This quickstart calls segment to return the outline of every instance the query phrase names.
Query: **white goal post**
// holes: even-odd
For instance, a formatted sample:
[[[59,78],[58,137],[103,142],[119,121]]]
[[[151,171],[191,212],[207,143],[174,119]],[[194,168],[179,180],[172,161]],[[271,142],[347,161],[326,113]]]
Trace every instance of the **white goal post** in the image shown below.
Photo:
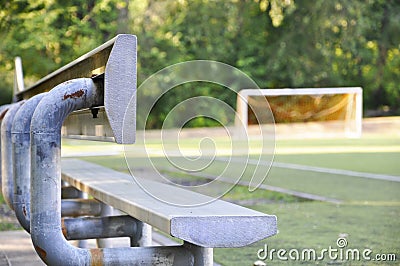
[[[296,96],[307,95],[315,97],[321,97],[325,95],[342,95],[346,94],[352,96],[344,98],[341,102],[345,101],[340,108],[344,108],[344,115],[343,119],[344,123],[343,129],[346,136],[354,138],[360,137],[362,132],[362,87],[339,87],[337,88],[300,88],[268,89],[244,89],[239,92],[237,96],[237,116],[235,120],[235,126],[241,126],[247,129],[249,124],[249,107],[251,112],[252,107],[248,100],[252,97],[263,96],[269,101],[272,100],[274,96]],[[274,110],[271,112],[275,115]]]

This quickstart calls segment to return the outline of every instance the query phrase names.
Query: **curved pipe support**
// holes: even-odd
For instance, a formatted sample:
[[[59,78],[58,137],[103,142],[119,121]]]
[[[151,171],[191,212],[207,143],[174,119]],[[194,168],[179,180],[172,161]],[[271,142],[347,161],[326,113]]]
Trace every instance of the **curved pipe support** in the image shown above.
[[[13,200],[14,211],[19,222],[24,229],[28,232],[30,232],[30,183],[31,185],[30,176],[30,129],[31,119],[36,108],[40,101],[46,94],[42,93],[35,96],[28,100],[24,105],[20,107],[14,118],[11,130],[12,152],[13,166],[13,179],[14,183]]]
[[[8,109],[10,106],[11,105],[8,104],[0,106],[0,130],[1,128],[1,124],[4,117],[8,110]],[[0,134],[0,184],[1,182],[2,173],[1,158],[2,155],[1,150],[1,132]]]
[[[1,178],[2,190],[3,196],[6,202],[10,209],[14,210],[13,199],[14,184],[13,179],[13,164],[12,151],[11,130],[15,115],[19,109],[24,103],[24,101],[22,101],[11,105],[4,117],[1,126],[1,162],[2,174]]]
[[[0,108],[0,120],[2,120],[5,114],[10,106],[10,104],[4,104],[6,105],[1,105]]]
[[[17,218],[22,227],[28,232],[30,232],[30,171],[31,167],[30,154],[30,127],[33,114],[37,106],[46,93],[42,93],[31,98],[22,105],[15,114],[11,130],[12,152],[12,156],[13,162],[18,162],[13,164],[14,197],[13,198],[14,210]],[[63,216],[99,215],[99,202],[94,200],[68,200],[62,203],[62,212]]]
[[[184,247],[159,247],[84,249],[77,248],[68,243],[62,233],[61,222],[61,171],[60,160],[61,138],[61,126],[68,114],[75,110],[97,106],[102,103],[102,97],[91,79],[76,79],[58,85],[46,95],[38,105],[33,116],[31,126],[31,232],[31,236],[35,249],[45,264],[54,265],[152,265],[160,263],[167,265],[193,265],[194,261],[192,253]]]
[[[33,116],[31,126],[31,224],[31,236],[35,249],[44,262],[48,264],[61,265],[89,265],[91,260],[90,251],[83,249],[75,248],[66,241],[62,233],[61,226],[61,175],[60,162],[61,140],[61,127],[64,120],[68,114],[75,110],[101,104],[101,98],[96,96],[96,87],[91,79],[75,79],[77,80],[67,81],[57,86],[46,95],[39,104]]]

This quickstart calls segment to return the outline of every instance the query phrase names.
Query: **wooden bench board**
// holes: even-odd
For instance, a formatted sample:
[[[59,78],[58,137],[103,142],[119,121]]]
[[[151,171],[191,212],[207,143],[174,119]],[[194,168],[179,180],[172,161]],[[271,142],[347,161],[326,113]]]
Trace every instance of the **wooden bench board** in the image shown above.
[[[131,175],[119,172],[96,164],[76,159],[63,159],[61,164],[62,168],[62,179],[79,189],[91,195],[97,199],[122,211],[173,236],[196,245],[207,247],[238,247],[245,246],[273,235],[277,233],[277,218],[273,215],[269,215],[239,206],[222,200],[215,200],[203,205],[191,207],[180,207],[163,202],[145,192],[137,183]],[[174,186],[148,180],[141,180],[140,183],[148,185],[163,198],[171,197],[175,203],[177,198],[183,199],[186,204],[202,201],[207,202],[213,198]]]

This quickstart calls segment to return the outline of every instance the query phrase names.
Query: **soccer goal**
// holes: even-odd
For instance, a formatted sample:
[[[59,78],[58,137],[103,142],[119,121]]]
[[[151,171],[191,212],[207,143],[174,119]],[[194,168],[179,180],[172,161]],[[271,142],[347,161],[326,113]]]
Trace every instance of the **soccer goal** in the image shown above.
[[[272,112],[276,125],[293,123],[302,124],[306,122],[317,123],[324,125],[334,125],[342,131],[346,137],[356,138],[361,136],[362,130],[362,88],[358,87],[346,87],[342,88],[310,88],[288,89],[245,89],[240,91],[237,97],[237,116],[235,122],[235,126],[243,126],[247,129],[249,125],[260,124],[260,119],[266,107],[265,100],[267,100]]]

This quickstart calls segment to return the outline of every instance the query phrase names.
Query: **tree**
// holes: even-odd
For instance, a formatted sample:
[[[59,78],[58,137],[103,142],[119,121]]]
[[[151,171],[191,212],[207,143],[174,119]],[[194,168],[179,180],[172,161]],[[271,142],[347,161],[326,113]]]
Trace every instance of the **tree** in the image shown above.
[[[5,81],[0,86],[2,94],[1,102],[4,103],[11,98],[5,99],[3,95],[10,92],[12,87],[12,80],[13,61],[15,56],[20,56],[23,62],[25,77],[25,82],[29,85],[43,76],[73,60],[115,36],[118,30],[118,16],[123,12],[126,2],[121,0],[92,0],[86,1],[74,0],[70,1],[30,0],[22,0],[18,1],[6,1],[2,4],[3,9],[0,13],[0,24],[1,28],[0,35],[2,39],[0,46],[0,58],[3,63],[0,67],[0,72],[5,74]]]
[[[342,0],[327,1],[289,0],[234,0],[220,1],[198,0],[98,0],[80,1],[21,0],[2,3],[3,8],[0,13],[1,38],[0,49],[0,74],[3,81],[0,85],[0,94],[12,87],[13,58],[17,55],[22,55],[27,84],[32,82],[113,37],[117,33],[126,32],[138,35],[139,84],[148,76],[171,64],[194,59],[209,59],[223,62],[239,68],[249,75],[263,88],[302,87],[363,86],[365,109],[389,109],[394,113],[400,113],[400,35],[400,2],[393,0],[346,1]],[[234,107],[235,96],[208,84],[199,84],[172,93],[159,108],[159,117],[154,119],[154,126],[159,124],[172,105],[189,97],[189,90],[195,94],[217,96]]]
[[[312,1],[296,0],[295,5],[284,10],[283,14],[284,18],[278,27],[272,28],[267,25],[268,29],[264,34],[266,38],[257,43],[257,47],[261,46],[265,47],[265,53],[254,53],[259,56],[251,56],[251,52],[247,51],[247,61],[243,61],[243,67],[250,73],[260,74],[255,76],[263,86],[272,88],[281,87],[319,87],[342,86],[362,86],[364,90],[365,109],[390,108],[393,113],[400,113],[400,89],[398,85],[400,81],[399,71],[400,67],[399,47],[400,39],[398,32],[400,32],[400,3],[396,1],[387,1],[373,0],[365,2],[355,1]],[[268,12],[267,8],[264,13]]]

